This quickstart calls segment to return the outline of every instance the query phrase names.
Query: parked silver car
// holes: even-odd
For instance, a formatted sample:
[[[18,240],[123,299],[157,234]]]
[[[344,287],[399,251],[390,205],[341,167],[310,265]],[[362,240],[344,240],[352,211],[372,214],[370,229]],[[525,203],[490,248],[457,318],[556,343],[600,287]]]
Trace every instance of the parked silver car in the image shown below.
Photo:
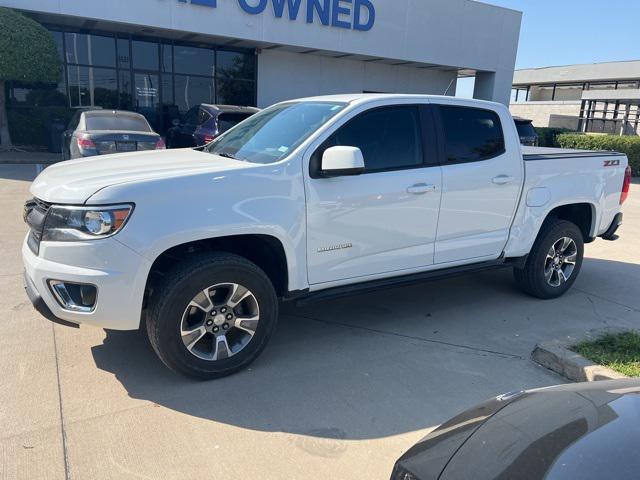
[[[161,136],[152,129],[145,117],[137,113],[125,111],[94,109],[77,111],[63,135],[62,144],[62,151],[63,159],[69,159],[124,152],[161,149],[165,149],[165,143]]]

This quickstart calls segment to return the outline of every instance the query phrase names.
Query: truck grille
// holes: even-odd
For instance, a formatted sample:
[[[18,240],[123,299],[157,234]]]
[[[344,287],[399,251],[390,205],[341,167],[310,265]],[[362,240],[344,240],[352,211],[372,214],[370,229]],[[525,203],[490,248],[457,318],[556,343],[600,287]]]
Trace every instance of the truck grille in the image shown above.
[[[51,204],[36,198],[34,198],[25,203],[23,214],[23,218],[25,222],[29,226],[30,230],[27,243],[30,249],[38,256],[40,243],[42,236],[45,220],[51,206]]]

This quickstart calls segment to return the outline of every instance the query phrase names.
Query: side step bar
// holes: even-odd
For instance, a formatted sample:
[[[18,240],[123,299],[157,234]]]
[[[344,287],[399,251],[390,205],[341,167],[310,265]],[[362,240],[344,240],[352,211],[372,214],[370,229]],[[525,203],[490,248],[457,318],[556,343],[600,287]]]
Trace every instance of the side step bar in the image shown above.
[[[294,292],[285,300],[294,301],[296,306],[303,306],[327,300],[345,297],[357,294],[371,292],[384,289],[406,285],[443,279],[454,277],[474,272],[498,269],[508,267],[513,265],[513,260],[517,261],[517,259],[509,259],[508,261],[502,258],[492,261],[437,270],[377,280],[361,283],[331,288],[315,292],[304,291]]]

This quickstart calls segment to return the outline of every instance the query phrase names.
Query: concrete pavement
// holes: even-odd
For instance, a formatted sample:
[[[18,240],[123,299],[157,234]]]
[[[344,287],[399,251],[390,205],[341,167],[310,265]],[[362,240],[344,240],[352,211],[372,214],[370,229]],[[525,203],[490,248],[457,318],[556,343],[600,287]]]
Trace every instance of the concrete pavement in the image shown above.
[[[85,326],[78,330],[55,326],[36,315],[22,291],[19,248],[26,229],[20,217],[35,166],[0,165],[0,287],[4,293],[0,302],[0,479],[219,479],[279,479],[388,478],[395,459],[430,430],[453,415],[491,396],[513,390],[563,383],[563,379],[535,365],[528,357],[536,342],[605,326],[638,326],[640,303],[637,287],[640,276],[640,186],[633,184],[620,241],[588,244],[585,265],[575,288],[563,298],[545,303],[525,296],[514,288],[508,271],[490,272],[328,302],[302,308],[286,305],[272,343],[251,369],[220,381],[197,383],[171,374],[156,358],[142,334],[135,332],[109,332]]]

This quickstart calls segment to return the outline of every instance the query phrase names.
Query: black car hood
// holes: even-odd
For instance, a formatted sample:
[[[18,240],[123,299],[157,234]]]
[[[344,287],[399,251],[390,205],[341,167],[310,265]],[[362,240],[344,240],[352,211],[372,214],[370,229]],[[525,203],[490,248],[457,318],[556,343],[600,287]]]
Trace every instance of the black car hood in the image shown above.
[[[445,442],[433,442],[419,451],[420,443],[400,460],[402,465],[422,480],[439,478],[443,480],[460,479],[579,479],[583,480],[607,478],[635,479],[640,477],[640,456],[637,451],[640,446],[640,379],[623,380],[569,385],[530,391],[516,397],[478,424],[461,443],[449,445],[448,457],[443,466]],[[436,474],[433,467],[442,466],[443,470]]]

